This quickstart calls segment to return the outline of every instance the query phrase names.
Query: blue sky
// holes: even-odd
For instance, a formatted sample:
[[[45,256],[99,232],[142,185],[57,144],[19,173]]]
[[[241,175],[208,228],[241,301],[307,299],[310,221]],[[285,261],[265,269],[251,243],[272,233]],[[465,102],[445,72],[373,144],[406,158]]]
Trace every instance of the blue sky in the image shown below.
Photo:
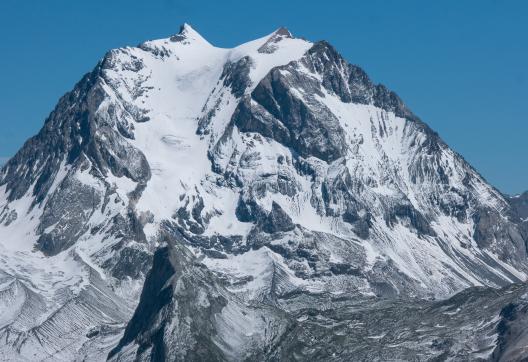
[[[128,45],[135,45],[144,40],[165,37],[178,31],[180,23],[188,22],[213,44],[228,47],[269,33],[279,26],[286,26],[293,34],[312,40],[328,40],[351,62],[364,68],[375,81],[383,83],[398,93],[416,114],[440,134],[449,145],[459,152],[493,184],[505,193],[517,193],[528,189],[528,117],[525,109],[528,103],[528,1],[471,0],[457,1],[380,1],[322,1],[205,1],[151,0],[147,1],[101,0],[80,1],[50,0],[44,1],[0,0],[0,16],[2,85],[0,89],[0,158],[12,156],[28,137],[36,133],[60,96],[69,90],[81,76],[92,68],[108,49]]]

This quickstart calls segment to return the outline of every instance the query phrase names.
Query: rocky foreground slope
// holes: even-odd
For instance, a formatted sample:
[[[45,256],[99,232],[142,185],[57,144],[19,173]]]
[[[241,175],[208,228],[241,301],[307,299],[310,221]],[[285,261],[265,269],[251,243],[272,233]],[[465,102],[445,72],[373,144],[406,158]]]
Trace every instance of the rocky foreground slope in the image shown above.
[[[372,82],[361,68],[347,63],[329,43],[296,39],[285,29],[231,49],[215,48],[187,24],[173,37],[110,51],[58,104],[43,126],[0,171],[0,357],[5,360],[307,360],[416,360],[519,359],[525,355],[525,329],[528,227],[523,198],[506,198],[483,179],[462,157],[453,151],[390,90]]]

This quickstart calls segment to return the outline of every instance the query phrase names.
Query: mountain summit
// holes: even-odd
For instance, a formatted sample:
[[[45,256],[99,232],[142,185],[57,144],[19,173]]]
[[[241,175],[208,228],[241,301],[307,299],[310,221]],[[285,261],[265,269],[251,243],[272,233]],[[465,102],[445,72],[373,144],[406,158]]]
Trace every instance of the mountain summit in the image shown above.
[[[481,359],[520,358],[522,352],[525,284],[528,273],[527,251],[528,227],[519,205],[490,186],[461,156],[452,150],[387,87],[373,83],[362,69],[347,62],[329,43],[295,39],[286,28],[230,49],[214,47],[186,23],[175,36],[109,51],[93,70],[60,99],[43,126],[0,171],[0,354],[4,360],[204,360],[379,359]]]
[[[174,35],[170,38],[171,41],[178,42],[178,41],[182,42],[186,41],[189,42],[196,41],[194,42],[204,43],[210,45],[201,35],[188,24],[184,23],[185,24],[181,25],[179,33]]]

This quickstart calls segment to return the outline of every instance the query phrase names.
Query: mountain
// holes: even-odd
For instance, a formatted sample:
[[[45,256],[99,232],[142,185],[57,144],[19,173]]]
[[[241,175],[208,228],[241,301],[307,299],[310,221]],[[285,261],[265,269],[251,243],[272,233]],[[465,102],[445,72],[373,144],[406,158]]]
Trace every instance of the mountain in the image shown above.
[[[523,331],[528,230],[516,203],[495,189],[410,110],[395,93],[371,81],[363,70],[347,62],[330,44],[294,38],[284,27],[262,38],[228,49],[214,47],[187,24],[177,35],[111,51],[57,105],[42,127],[0,171],[0,355],[5,360],[220,360],[328,360],[408,358],[419,353],[421,359],[522,358],[525,335]]]

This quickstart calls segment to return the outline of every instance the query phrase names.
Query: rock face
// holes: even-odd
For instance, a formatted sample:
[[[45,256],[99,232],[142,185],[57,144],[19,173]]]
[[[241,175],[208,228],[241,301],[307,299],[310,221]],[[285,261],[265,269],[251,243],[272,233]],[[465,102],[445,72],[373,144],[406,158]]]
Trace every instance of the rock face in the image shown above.
[[[270,306],[251,307],[234,298],[230,292],[225,289],[214,275],[202,264],[196,262],[188,250],[170,239],[169,246],[156,251],[152,270],[146,279],[140,302],[118,345],[109,355],[110,359],[125,360],[171,360],[216,361],[249,359],[264,355],[274,346],[278,344],[291,322],[284,312]]]
[[[511,196],[509,200],[514,209],[517,213],[518,216],[522,219],[526,221],[528,217],[528,191],[516,196],[512,197]]]
[[[485,181],[462,157],[454,152],[391,91],[373,83],[361,68],[350,64],[328,43],[296,39],[284,27],[267,36],[231,49],[213,47],[187,24],[177,35],[111,51],[58,104],[39,132],[0,170],[0,360],[180,360],[403,359],[437,360],[476,359],[514,360],[524,357],[525,285],[528,270],[527,253],[528,230],[525,195],[508,199]]]

